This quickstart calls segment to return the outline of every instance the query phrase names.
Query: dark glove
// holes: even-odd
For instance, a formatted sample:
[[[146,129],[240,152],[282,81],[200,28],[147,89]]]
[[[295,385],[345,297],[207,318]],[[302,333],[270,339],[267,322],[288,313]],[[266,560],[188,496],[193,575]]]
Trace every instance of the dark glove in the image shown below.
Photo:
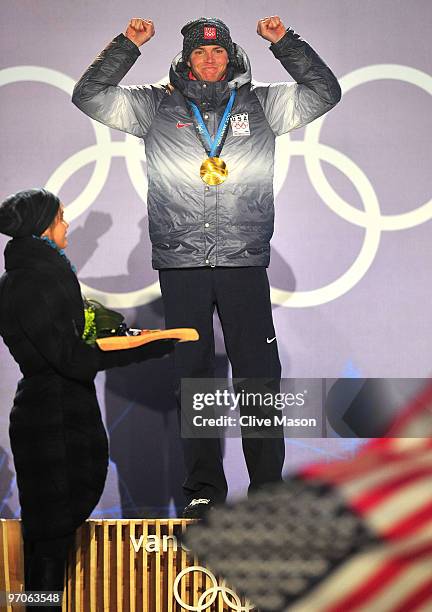
[[[121,367],[155,358],[160,358],[171,353],[174,349],[177,340],[167,339],[152,342],[135,348],[129,349],[104,352],[100,350],[100,370],[106,370],[115,367]]]
[[[178,341],[173,339],[162,339],[150,343],[137,348],[134,350],[140,351],[139,358],[138,356],[137,361],[142,361],[147,359],[160,358],[173,352],[175,346]]]

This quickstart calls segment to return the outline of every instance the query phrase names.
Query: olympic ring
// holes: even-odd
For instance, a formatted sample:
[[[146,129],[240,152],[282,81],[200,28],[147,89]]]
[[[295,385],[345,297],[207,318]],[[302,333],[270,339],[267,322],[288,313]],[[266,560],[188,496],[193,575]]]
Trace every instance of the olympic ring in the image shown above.
[[[89,183],[80,196],[68,206],[68,215],[71,220],[84,211],[92,202],[91,198],[97,198],[108,176],[110,165],[110,159],[104,150],[111,141],[108,128],[92,120],[92,125],[95,132],[97,146],[100,151],[100,155],[96,160],[96,165]],[[58,71],[38,66],[20,66],[0,71],[0,86],[23,81],[33,81],[54,86],[71,96],[75,84],[73,79]],[[58,194],[61,187],[71,175],[62,175],[59,169],[70,169],[71,163],[64,162],[48,180],[45,187]],[[85,150],[76,154],[73,158],[85,157]],[[92,182],[96,182],[96,187],[92,187]]]
[[[288,292],[275,288],[271,289],[272,303],[290,307],[305,307],[314,306],[329,302],[341,296],[354,287],[368,270],[378,249],[381,230],[393,230],[407,229],[425,222],[432,218],[432,200],[413,211],[395,215],[384,215],[380,213],[377,197],[368,179],[352,161],[340,154],[334,155],[336,151],[330,147],[325,147],[327,158],[319,153],[323,146],[318,141],[326,114],[307,126],[305,130],[305,137],[303,142],[296,141],[291,143],[291,154],[303,154],[308,175],[315,190],[331,210],[346,221],[365,228],[366,232],[364,244],[356,261],[338,280],[316,290]],[[340,79],[341,88],[344,94],[352,88],[372,80],[385,79],[393,79],[402,80],[415,85],[432,95],[432,77],[424,72],[407,66],[382,64],[370,66],[353,71]],[[362,186],[364,210],[359,210],[346,203],[333,189],[326,178],[319,162],[320,158],[332,164],[336,159],[345,172],[350,167],[358,183],[357,187]],[[333,161],[330,160],[330,150],[332,152]],[[297,152],[302,149],[302,153]]]
[[[80,196],[67,206],[68,219],[73,220],[84,212],[91,205],[101,192],[108,177],[112,157],[126,157],[128,166],[135,169],[139,166],[139,161],[146,161],[144,147],[139,145],[135,138],[123,141],[111,141],[109,137],[105,141],[81,150],[63,162],[49,178],[45,186],[49,190],[58,194],[66,181],[77,171],[91,162],[96,162],[95,168],[88,184]],[[133,174],[131,180],[139,196],[146,202],[147,192],[147,181],[140,183]],[[135,164],[129,160],[129,156],[136,159]]]
[[[125,134],[125,140],[120,142],[111,140],[109,128],[95,121],[90,120],[95,133],[97,144],[86,148],[73,155],[62,163],[49,178],[45,186],[48,190],[58,193],[69,178],[81,168],[92,162],[96,162],[93,172],[87,185],[79,196],[66,207],[68,220],[72,221],[85,211],[94,202],[101,192],[108,177],[112,156],[123,156],[126,160],[126,164],[131,181],[140,198],[146,203],[147,195],[147,177],[143,171],[141,162],[146,161],[144,148],[136,138]],[[19,66],[0,70],[0,86],[25,81],[33,81],[50,85],[57,88],[71,96],[75,82],[68,76],[58,71],[38,66]],[[82,292],[102,300],[107,307],[118,308],[130,308],[147,304],[160,298],[159,282],[155,282],[142,289],[125,293],[103,292],[81,283]]]
[[[247,603],[243,607],[240,599],[236,593],[226,586],[225,581],[219,586],[215,577],[208,569],[201,566],[193,566],[183,569],[176,577],[173,587],[173,594],[178,604],[184,609],[194,612],[202,612],[210,607],[216,600],[219,592],[223,599],[233,612],[248,612],[255,608],[251,604]],[[209,577],[211,581],[212,586],[203,592],[199,598],[197,606],[192,606],[183,601],[179,592],[179,586],[183,577],[189,573],[198,571]],[[227,594],[233,598],[233,602],[228,599]],[[210,600],[206,602],[207,597],[210,597]]]
[[[241,601],[237,594],[231,589],[226,586],[225,581],[223,581],[221,587],[221,591],[222,597],[225,603],[235,612],[243,612],[241,611],[248,612],[254,609],[253,605],[247,602],[244,607],[241,605]],[[234,599],[234,603],[227,598],[228,593]]]
[[[315,290],[290,292],[275,288],[271,288],[272,303],[289,307],[307,307],[327,303],[339,297],[354,287],[369,269],[377,252],[382,231],[394,231],[410,228],[432,219],[432,199],[412,211],[399,214],[381,214],[377,197],[371,184],[359,167],[345,155],[328,146],[318,143],[325,115],[306,127],[304,141],[292,141],[288,133],[276,139],[274,193],[279,194],[287,174],[291,156],[296,155],[304,156],[307,173],[314,188],[328,207],[344,220],[365,229],[363,246],[352,266],[336,280]],[[111,141],[109,128],[91,120],[96,138],[96,144],[81,150],[66,160],[55,170],[46,183],[46,188],[57,193],[77,170],[94,161],[95,167],[87,185],[76,199],[67,206],[68,219],[75,219],[91,205],[101,192],[109,174],[112,156],[124,157],[129,177],[139,197],[145,202],[147,195],[147,179],[142,162],[146,161],[144,148],[135,137],[127,135],[124,141]],[[432,95],[432,77],[422,71],[403,65],[382,64],[370,66],[353,71],[340,79],[341,86],[344,93],[357,86],[374,80],[385,79],[401,80],[417,86]],[[20,66],[0,70],[0,86],[20,81],[35,81],[51,85],[71,95],[74,83],[71,78],[58,71],[36,66]],[[103,292],[81,284],[84,291],[105,301],[108,307],[128,308],[150,303],[160,297],[159,284],[155,282],[140,290],[122,293]],[[362,197],[364,210],[354,208],[336,193],[327,180],[321,166],[321,161],[326,161],[345,172]]]
[[[343,168],[347,175],[351,174],[350,178],[361,196],[370,221],[365,227],[366,231],[363,245],[356,260],[347,271],[336,280],[323,287],[314,290],[289,292],[279,289],[271,288],[271,297],[272,303],[284,306],[295,307],[306,307],[326,303],[342,295],[351,289],[364,275],[372,263],[379,246],[380,232],[379,224],[374,221],[379,218],[380,213],[378,200],[372,185],[359,167],[346,156],[332,148],[321,144],[311,146],[305,141],[292,141],[291,146],[291,155],[315,155],[340,169]]]
[[[432,77],[424,72],[407,66],[382,64],[383,65],[373,65],[353,71],[340,79],[340,84],[344,95],[354,87],[375,80],[400,80],[415,85],[432,96]],[[311,155],[305,158],[308,175],[316,191],[320,193],[323,200],[331,210],[350,223],[365,227],[367,223],[364,219],[367,211],[362,211],[352,207],[341,198],[333,189],[327,180],[318,161],[318,156]],[[415,210],[399,214],[380,215],[379,223],[382,230],[393,231],[410,228],[432,219],[432,199]],[[317,145],[325,116],[323,116],[308,125],[305,131],[305,142]]]

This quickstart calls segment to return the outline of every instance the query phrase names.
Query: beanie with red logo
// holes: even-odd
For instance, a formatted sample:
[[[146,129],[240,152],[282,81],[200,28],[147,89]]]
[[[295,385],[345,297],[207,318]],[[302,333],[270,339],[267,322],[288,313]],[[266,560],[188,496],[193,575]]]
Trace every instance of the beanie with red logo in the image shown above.
[[[191,21],[184,25],[180,32],[184,36],[182,58],[184,62],[188,61],[191,54],[194,49],[200,46],[207,45],[218,45],[226,49],[230,62],[235,64],[235,50],[233,41],[232,41],[229,29],[224,22],[216,18],[207,18],[203,17],[196,20]]]

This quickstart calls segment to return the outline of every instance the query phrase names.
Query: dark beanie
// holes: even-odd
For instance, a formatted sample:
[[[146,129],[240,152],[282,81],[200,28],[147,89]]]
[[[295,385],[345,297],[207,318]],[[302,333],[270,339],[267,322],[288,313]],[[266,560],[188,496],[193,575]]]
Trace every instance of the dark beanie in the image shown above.
[[[201,17],[201,18],[191,21],[184,25],[180,32],[184,36],[182,58],[184,62],[188,61],[191,54],[194,49],[200,46],[207,45],[218,45],[226,49],[230,62],[235,63],[235,53],[234,44],[231,38],[230,32],[226,24],[216,18],[211,18]]]
[[[0,205],[0,232],[15,238],[34,235],[39,236],[49,227],[56,216],[60,205],[60,201],[58,197],[44,189],[30,189],[13,194],[6,198]]]

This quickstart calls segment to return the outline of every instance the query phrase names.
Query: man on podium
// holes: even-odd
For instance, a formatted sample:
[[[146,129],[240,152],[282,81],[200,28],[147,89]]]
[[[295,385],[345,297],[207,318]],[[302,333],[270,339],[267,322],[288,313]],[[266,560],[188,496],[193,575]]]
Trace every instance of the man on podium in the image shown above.
[[[100,54],[74,87],[73,103],[90,117],[107,125],[145,139],[148,179],[148,216],[154,269],[158,269],[167,327],[195,327],[200,333],[200,342],[176,345],[175,362],[179,403],[181,378],[212,378],[214,374],[214,347],[213,312],[216,307],[222,326],[226,349],[234,378],[265,378],[279,381],[281,372],[266,269],[269,264],[274,215],[273,184],[275,137],[301,127],[330,110],[340,100],[341,92],[335,76],[312,48],[291,29],[287,29],[277,15],[258,21],[257,34],[271,43],[270,50],[296,83],[253,84],[250,63],[244,50],[232,41],[228,27],[220,19],[203,17],[187,23],[182,29],[183,49],[172,61],[169,84],[122,87],[119,83],[140,55],[139,47],[146,45],[156,32],[150,19],[131,19],[124,34],[118,35]],[[199,518],[214,504],[224,502],[228,490],[223,468],[220,439],[183,439],[187,475],[184,490],[189,502],[184,512],[184,517]],[[284,441],[282,435],[275,438],[242,438],[251,491],[266,483],[280,481],[284,458]]]

